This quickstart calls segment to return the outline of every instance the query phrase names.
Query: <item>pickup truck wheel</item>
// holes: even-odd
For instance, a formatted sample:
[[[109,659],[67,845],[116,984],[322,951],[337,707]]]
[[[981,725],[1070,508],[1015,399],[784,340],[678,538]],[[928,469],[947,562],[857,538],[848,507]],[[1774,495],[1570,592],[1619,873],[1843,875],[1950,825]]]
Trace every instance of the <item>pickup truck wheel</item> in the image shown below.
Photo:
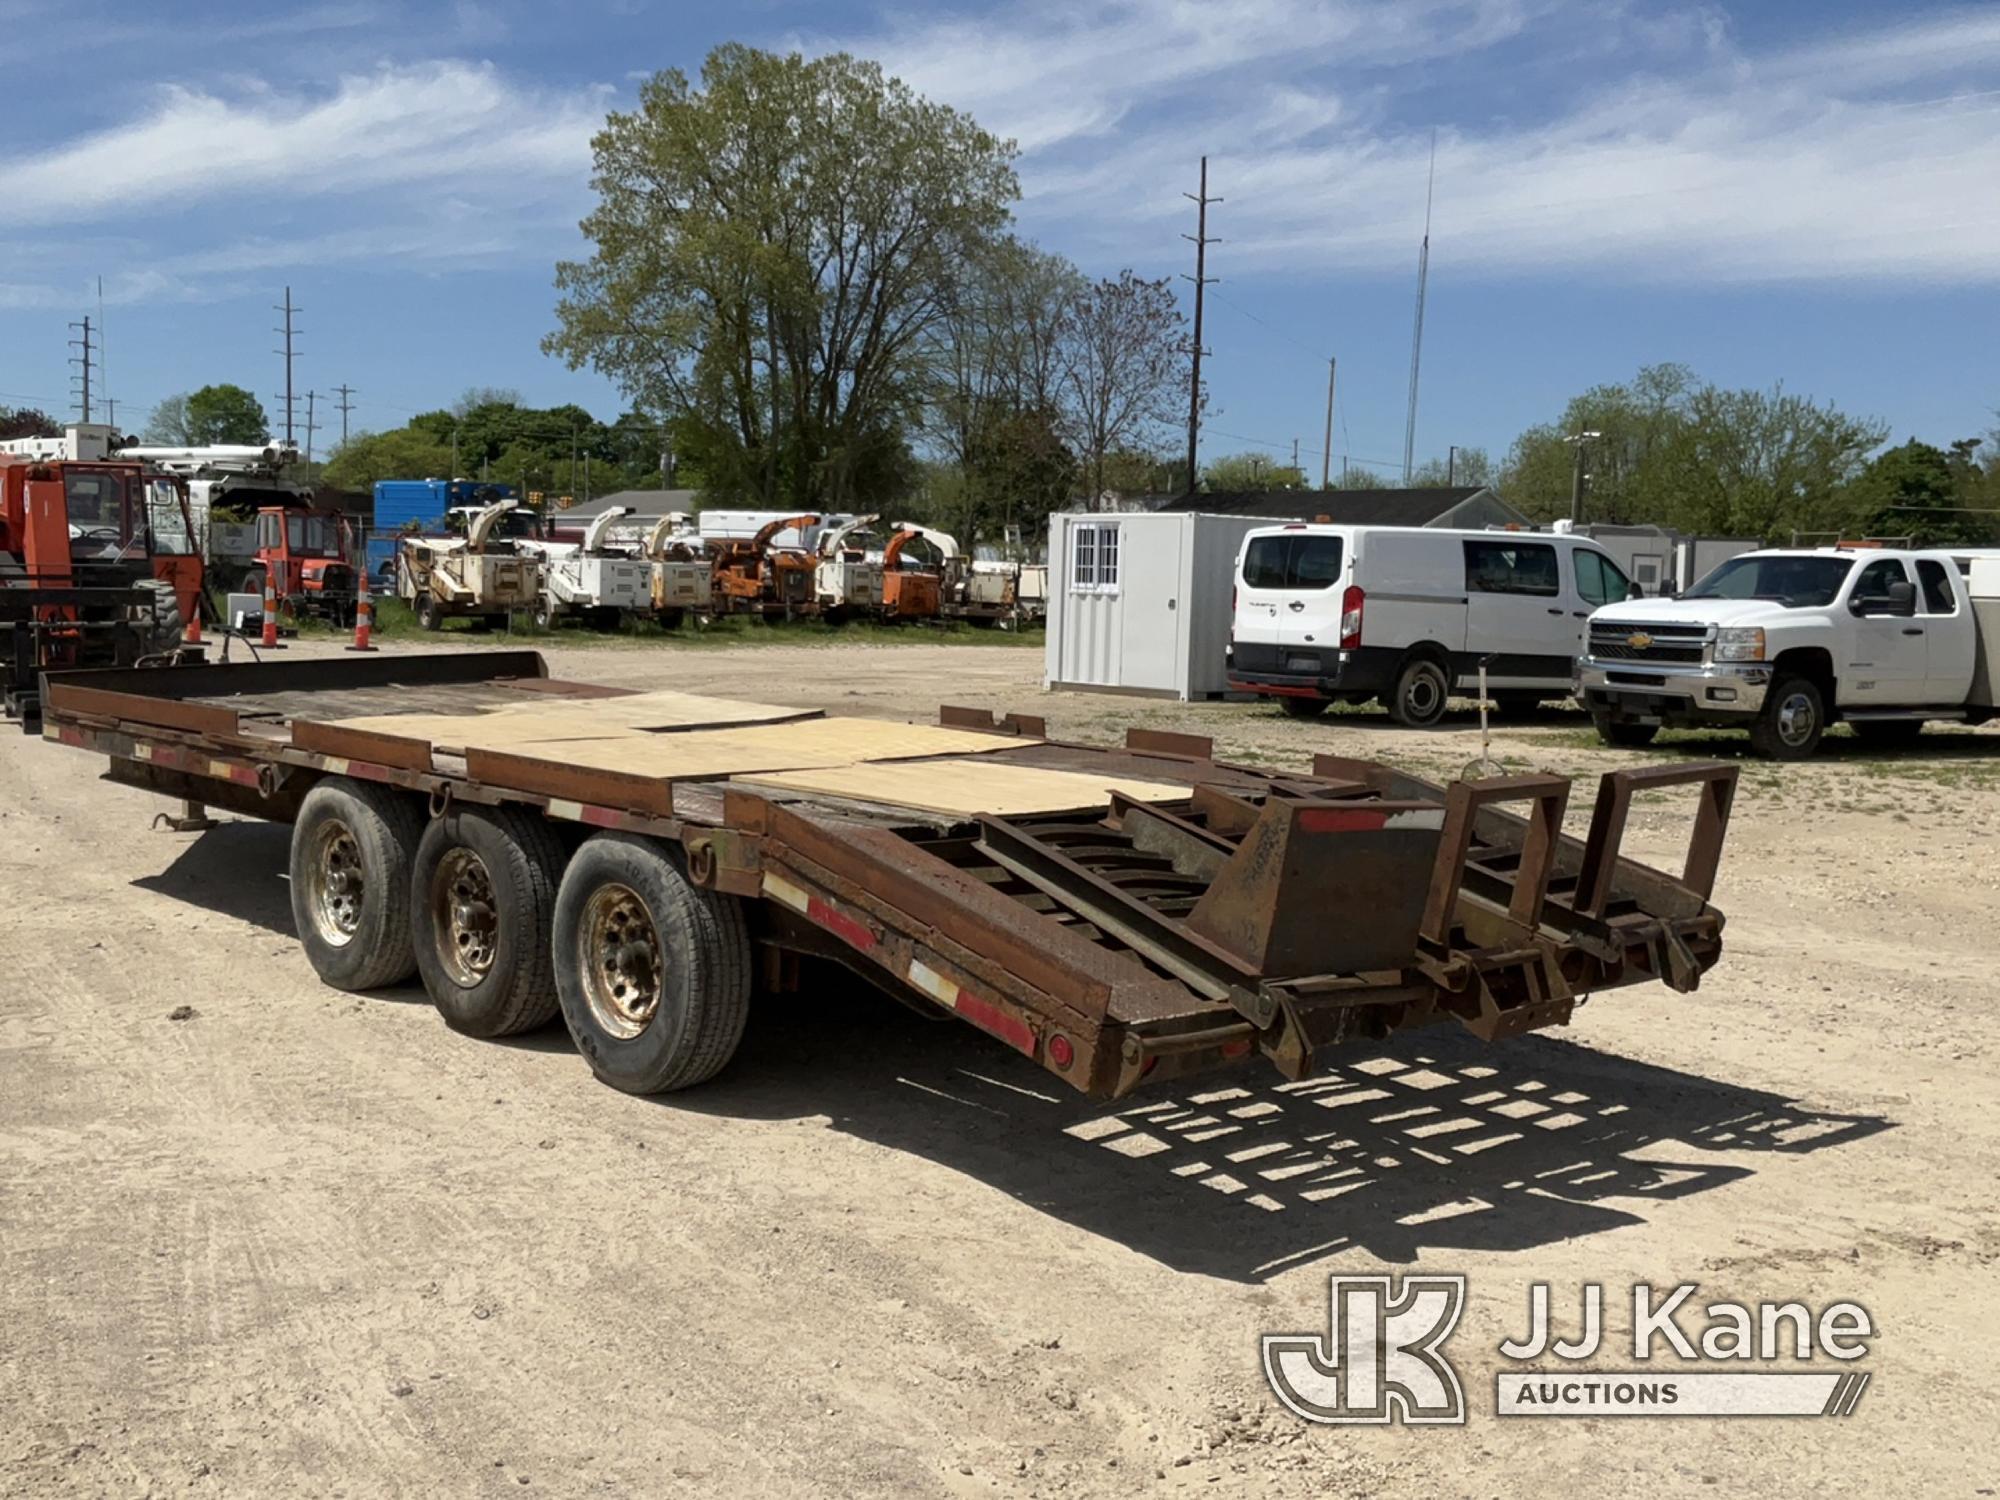
[[[412,863],[420,838],[420,812],[414,800],[401,792],[345,778],[331,778],[307,792],[294,823],[289,864],[291,899],[295,926],[310,963],[323,982],[345,991],[367,990],[402,982],[417,968],[411,935],[409,904]]]
[[[1763,758],[1782,760],[1804,760],[1815,752],[1826,727],[1824,701],[1820,690],[1808,677],[1782,677],[1771,686],[1761,713],[1749,729],[1752,748]]]
[[[627,834],[598,834],[585,842],[570,861],[557,894],[553,946],[557,989],[568,1030],[599,1080],[626,1092],[645,1095],[690,1087],[714,1077],[736,1052],[747,1020],[751,974],[750,947],[739,901],[692,885],[677,857],[658,841]]]
[[[415,600],[414,613],[417,626],[423,631],[438,631],[441,627],[442,620],[438,604],[434,597],[428,594],[422,594]]]
[[[1619,721],[1606,714],[1593,712],[1592,717],[1594,726],[1601,741],[1607,745],[1622,748],[1642,748],[1652,743],[1660,726]]]
[[[1294,719],[1307,720],[1316,718],[1325,712],[1330,705],[1330,700],[1322,698],[1284,695],[1279,698],[1280,707],[1286,716]]]
[[[1923,733],[1923,722],[1918,720],[1853,721],[1851,725],[1857,738],[1866,744],[1877,748],[1900,747],[1915,744]]]
[[[1393,720],[1407,727],[1426,728],[1435,726],[1444,716],[1451,687],[1445,669],[1434,660],[1426,657],[1417,657],[1405,662],[1387,707]]]
[[[551,1021],[558,1009],[550,950],[554,901],[565,855],[546,820],[513,808],[456,807],[428,824],[417,847],[411,883],[411,921],[418,972],[438,1011],[453,1029],[478,1037],[501,1037],[533,1029]]]

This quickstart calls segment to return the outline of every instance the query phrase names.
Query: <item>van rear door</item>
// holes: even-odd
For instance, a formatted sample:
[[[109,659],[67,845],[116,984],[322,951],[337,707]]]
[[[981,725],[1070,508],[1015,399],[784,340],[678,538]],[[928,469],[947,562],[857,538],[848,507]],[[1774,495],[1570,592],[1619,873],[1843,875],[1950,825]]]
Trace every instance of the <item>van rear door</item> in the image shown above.
[[[1239,570],[1235,630],[1238,664],[1245,670],[1330,676],[1337,663],[1320,654],[1337,652],[1340,641],[1342,579],[1347,560],[1345,537],[1337,531],[1299,526],[1266,533],[1252,533],[1246,540]]]

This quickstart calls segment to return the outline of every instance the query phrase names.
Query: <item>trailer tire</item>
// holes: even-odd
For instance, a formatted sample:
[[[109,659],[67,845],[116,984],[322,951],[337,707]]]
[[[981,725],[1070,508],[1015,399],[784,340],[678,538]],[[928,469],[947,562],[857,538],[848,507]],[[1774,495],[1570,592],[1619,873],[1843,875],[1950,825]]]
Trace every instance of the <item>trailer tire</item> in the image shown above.
[[[419,629],[431,632],[439,631],[442,621],[439,606],[434,596],[428,593],[424,593],[417,596],[413,606],[415,621]]]
[[[508,1036],[546,1025],[558,1011],[551,956],[551,935],[555,897],[565,854],[545,818],[516,808],[460,805],[429,821],[417,846],[412,874],[409,913],[417,970],[437,1010],[454,1030],[480,1038]]]
[[[649,1094],[685,1089],[713,1078],[735,1054],[747,1021],[751,983],[750,943],[739,900],[699,888],[688,879],[677,853],[658,841],[627,833],[593,835],[573,856],[563,877],[555,905],[553,950],[556,984],[565,1021],[576,1044],[599,1080],[628,1093]]]
[[[313,787],[302,800],[293,828],[289,865],[292,910],[299,939],[316,974],[328,985],[346,991],[369,990],[406,981],[417,968],[410,927],[410,889],[412,865],[421,835],[420,809],[413,798],[387,788],[345,778],[330,778]]]

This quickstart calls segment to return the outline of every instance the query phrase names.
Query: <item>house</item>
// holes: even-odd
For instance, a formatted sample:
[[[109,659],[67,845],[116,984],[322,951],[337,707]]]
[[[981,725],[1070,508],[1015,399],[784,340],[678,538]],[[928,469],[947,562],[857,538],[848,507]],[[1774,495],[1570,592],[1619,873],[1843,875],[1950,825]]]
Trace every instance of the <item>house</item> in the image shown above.
[[[1160,507],[1165,512],[1247,516],[1276,521],[1313,521],[1357,525],[1478,529],[1494,526],[1531,526],[1530,519],[1506,503],[1488,485],[1413,489],[1281,490],[1258,492],[1207,492],[1178,498]]]

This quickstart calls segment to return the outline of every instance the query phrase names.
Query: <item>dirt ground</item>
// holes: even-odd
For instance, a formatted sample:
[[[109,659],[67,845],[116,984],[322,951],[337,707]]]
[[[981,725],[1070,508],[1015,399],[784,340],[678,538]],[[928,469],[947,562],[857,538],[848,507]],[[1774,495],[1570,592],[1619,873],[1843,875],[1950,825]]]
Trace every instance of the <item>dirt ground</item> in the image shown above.
[[[1716,901],[1730,916],[1725,960],[1692,997],[1648,987],[1599,997],[1567,1029],[1490,1048],[1442,1030],[1347,1056],[1323,1080],[1292,1087],[1255,1068],[1111,1107],[1088,1105],[973,1029],[924,1021],[845,982],[759,1006],[737,1062],[707,1088],[650,1101],[596,1085],[560,1029],[490,1045],[449,1033],[415,986],[361,998],[321,988],[292,937],[282,828],[235,820],[202,836],[147,830],[157,800],[98,782],[99,761],[25,736],[0,739],[0,1494],[1215,1495],[1991,1495],[2000,1484],[2000,1084],[2000,733],[1927,735],[1917,753],[1865,760],[1850,740],[1800,768],[1749,763]],[[1867,1399],[1844,1421],[1527,1421],[1492,1417],[1497,1342],[1523,1330],[1529,1283],[1550,1281],[1566,1327],[1585,1279],[1621,1303],[1633,1281],[1702,1283],[1701,1298],[1861,1301],[1876,1320]],[[1232,755],[1300,767],[1323,748],[1454,774],[1479,748],[1465,716],[1427,736],[1352,714],[1300,725],[1264,708],[1041,694],[1038,650],[931,646],[605,651],[552,652],[560,675],[717,691],[921,719],[941,700],[1043,711],[1068,736],[1106,739],[1131,722],[1213,733]],[[1450,1348],[1473,1414],[1462,1428],[1309,1428],[1279,1408],[1259,1373],[1258,1335],[1326,1328],[1328,1273],[1464,1272],[1471,1299]],[[1495,730],[1504,764],[1590,773],[1639,759],[1593,749],[1584,720],[1556,711]],[[1668,799],[1636,816],[1633,852],[1669,861],[1686,823]]]

